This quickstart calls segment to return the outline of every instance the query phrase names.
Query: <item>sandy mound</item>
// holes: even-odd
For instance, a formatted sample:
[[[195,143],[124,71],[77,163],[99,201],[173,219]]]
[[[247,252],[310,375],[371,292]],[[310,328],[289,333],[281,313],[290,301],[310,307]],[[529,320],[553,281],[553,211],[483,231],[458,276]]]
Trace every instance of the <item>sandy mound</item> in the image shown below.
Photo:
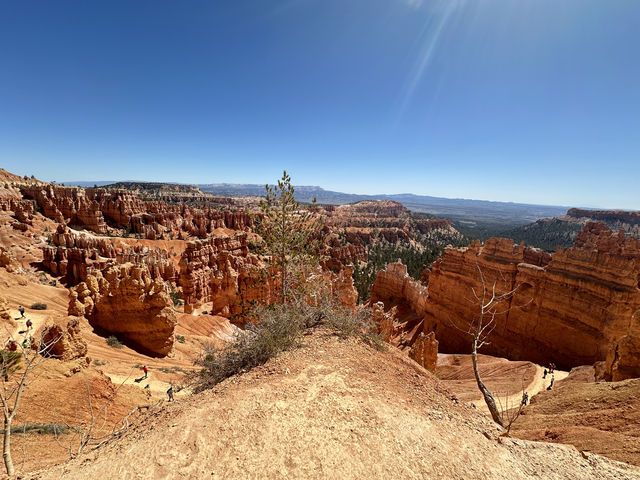
[[[317,333],[305,338],[305,347],[282,355],[264,366],[224,382],[214,390],[180,400],[144,416],[121,440],[113,442],[82,458],[26,478],[105,479],[228,478],[386,478],[521,479],[536,477],[548,479],[640,478],[640,470],[596,455],[584,457],[572,447],[496,438],[496,427],[484,416],[463,404],[455,404],[436,378],[393,351],[379,353],[361,344]]]

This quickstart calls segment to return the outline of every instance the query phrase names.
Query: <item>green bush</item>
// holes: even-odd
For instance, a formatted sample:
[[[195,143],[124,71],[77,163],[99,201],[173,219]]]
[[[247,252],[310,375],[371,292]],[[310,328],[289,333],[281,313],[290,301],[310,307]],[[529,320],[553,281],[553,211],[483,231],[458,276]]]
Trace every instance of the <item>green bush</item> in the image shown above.
[[[176,335],[176,341],[180,343],[185,343],[186,341],[185,337],[182,335]]]
[[[343,338],[352,337],[357,337],[365,343],[381,351],[386,348],[384,341],[377,331],[376,327],[373,323],[370,309],[362,309],[355,312],[349,309],[343,308],[333,308],[330,315],[327,316],[324,322],[329,330],[335,334]]]
[[[172,283],[170,286],[170,290],[169,294],[171,299],[172,299],[174,306],[174,307],[178,307],[182,305],[183,301],[180,297],[180,293],[176,290]]]
[[[46,310],[47,308],[47,304],[40,302],[36,302],[30,306],[31,309],[36,310]]]
[[[237,334],[234,340],[226,348],[218,349],[210,344],[205,346],[196,364],[203,368],[196,374],[194,391],[199,392],[213,387],[227,378],[262,364],[282,351],[295,347],[299,342],[303,327],[304,320],[299,311],[283,306],[278,306],[273,308],[264,309],[259,316],[260,320],[256,324],[252,324],[244,331]]]
[[[123,347],[122,343],[119,340],[116,336],[112,335],[106,339],[106,343],[110,346],[114,348],[118,348],[119,349]]]

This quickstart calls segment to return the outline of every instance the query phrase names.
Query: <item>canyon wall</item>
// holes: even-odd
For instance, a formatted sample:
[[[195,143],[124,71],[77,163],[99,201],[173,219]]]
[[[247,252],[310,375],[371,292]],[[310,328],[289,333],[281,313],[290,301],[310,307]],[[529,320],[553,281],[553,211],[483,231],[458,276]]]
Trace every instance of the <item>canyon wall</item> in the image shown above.
[[[372,298],[385,302],[385,306],[402,305],[412,322],[422,319],[424,334],[434,331],[442,352],[470,352],[470,337],[463,333],[472,319],[477,318],[479,305],[473,294],[481,291],[480,271],[486,286],[500,294],[515,289],[515,293],[501,307],[502,312],[495,317],[496,327],[482,352],[515,360],[528,360],[547,365],[551,361],[564,370],[579,365],[604,362],[604,378],[616,380],[640,376],[640,240],[627,238],[622,234],[613,234],[605,225],[590,223],[585,226],[572,248],[558,250],[551,256],[539,250],[515,245],[508,239],[490,239],[482,246],[476,241],[469,248],[447,249],[443,258],[435,262],[428,277],[428,291],[414,285],[401,267],[392,265],[380,274],[372,291]]]
[[[132,263],[146,268],[153,279],[160,278],[169,281],[176,281],[178,277],[177,267],[171,258],[168,250],[157,248],[150,248],[144,245],[136,245],[130,246],[119,239],[107,237],[101,237],[82,232],[74,231],[61,224],[51,236],[50,245],[42,248],[43,254],[43,266],[54,275],[63,277],[71,286],[87,279],[88,271],[92,269],[103,270],[115,265],[127,263]]]

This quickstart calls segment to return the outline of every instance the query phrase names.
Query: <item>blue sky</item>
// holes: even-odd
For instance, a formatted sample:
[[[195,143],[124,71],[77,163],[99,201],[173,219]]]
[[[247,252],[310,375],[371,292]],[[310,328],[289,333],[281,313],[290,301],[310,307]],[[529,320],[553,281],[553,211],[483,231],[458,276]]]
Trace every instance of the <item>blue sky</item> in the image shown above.
[[[0,166],[14,172],[56,181],[129,179],[197,183],[263,183],[275,181],[286,168],[295,183],[354,193],[401,193],[576,206],[640,209],[640,0],[377,0],[91,1],[0,1]]]

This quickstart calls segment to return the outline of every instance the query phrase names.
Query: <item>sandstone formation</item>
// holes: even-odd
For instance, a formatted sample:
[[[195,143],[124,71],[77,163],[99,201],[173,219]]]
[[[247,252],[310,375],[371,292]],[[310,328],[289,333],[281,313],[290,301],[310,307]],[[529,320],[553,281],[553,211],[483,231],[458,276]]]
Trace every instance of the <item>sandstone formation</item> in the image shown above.
[[[587,218],[593,221],[604,223],[611,223],[618,222],[633,225],[640,225],[640,211],[607,210],[587,210],[575,208],[572,208],[567,211],[566,215],[569,217],[578,218]]]
[[[423,322],[427,299],[427,288],[419,282],[414,280],[408,275],[406,266],[399,262],[388,264],[387,268],[379,272],[371,291],[371,304],[374,305],[378,302],[382,302],[387,310],[393,307],[396,309],[392,342],[402,347],[409,347],[413,345],[423,328]]]
[[[212,302],[211,313],[226,316],[242,313],[243,305],[255,301],[268,302],[268,278],[260,279],[257,270],[259,262],[257,257],[249,254],[246,233],[238,233],[232,236],[214,236],[207,239],[188,242],[180,261],[180,270],[179,283],[182,288],[185,305],[185,312],[189,313],[203,303]]]
[[[169,297],[167,284],[160,278],[153,279],[146,269],[136,265],[127,264],[111,267],[104,271],[91,270],[84,281],[70,290],[69,315],[85,316],[93,325],[118,336],[144,351],[154,355],[167,355],[171,351],[174,340],[174,329],[177,322],[171,298]]]
[[[8,303],[4,297],[0,295],[0,320],[5,321],[12,321],[13,319],[11,315]]]
[[[434,331],[443,352],[470,352],[470,339],[463,332],[478,314],[478,302],[474,300],[473,291],[480,292],[479,268],[485,278],[485,284],[500,293],[516,289],[515,294],[504,304],[503,313],[496,316],[496,327],[483,353],[506,357],[515,360],[528,360],[545,365],[552,361],[561,369],[605,361],[605,379],[615,380],[640,376],[639,324],[640,320],[640,241],[613,233],[604,225],[591,223],[580,233],[573,248],[557,250],[552,256],[539,250],[515,245],[507,239],[489,239],[482,247],[477,241],[467,248],[446,250],[445,256],[434,263],[429,276],[428,291],[415,289],[400,266],[392,266],[380,275],[372,292],[372,299],[382,300],[387,305],[407,305],[410,321],[422,321],[425,334]]]
[[[355,309],[358,298],[358,294],[355,288],[352,275],[353,273],[353,268],[349,267],[345,267],[336,274],[332,274],[330,277],[331,288],[332,294],[339,304],[344,307]]]
[[[54,324],[48,326],[43,330],[41,338],[43,344],[47,346],[46,355],[65,361],[69,361],[77,358],[84,357],[87,353],[87,344],[82,335],[80,326],[80,322],[78,318],[71,318],[68,322],[66,328],[61,327],[60,325]]]
[[[317,212],[322,215],[326,247],[325,253],[329,258],[327,264],[329,268],[339,265],[355,264],[367,261],[367,247],[380,242],[413,244],[418,240],[443,242],[445,244],[458,242],[463,237],[451,225],[450,221],[445,219],[415,219],[406,207],[396,201],[362,201],[354,204],[318,207]]]
[[[427,299],[427,288],[419,282],[412,279],[407,273],[407,267],[399,262],[388,264],[386,269],[379,272],[371,292],[371,301],[374,322],[378,325],[379,332],[385,340],[403,349],[409,349],[409,356],[418,363],[429,370],[434,370],[437,360],[438,342],[432,332],[423,332],[423,324]]]
[[[13,264],[16,260],[13,254],[10,249],[6,248],[7,247],[0,246],[0,267],[7,269],[9,271],[13,271]]]
[[[422,331],[411,347],[410,352],[410,357],[419,364],[428,370],[435,371],[438,358],[438,342],[433,331],[427,334]]]
[[[568,210],[566,214],[557,217],[540,219],[533,223],[513,229],[506,235],[517,243],[523,241],[527,244],[553,252],[559,247],[568,248],[572,246],[577,236],[587,223],[592,222],[603,223],[614,231],[624,230],[626,236],[640,238],[640,211],[606,210],[588,210],[573,208]]]
[[[377,302],[371,305],[372,315],[372,320],[377,329],[377,332],[385,342],[391,342],[394,332],[394,321],[397,309],[394,307],[388,312],[384,311],[384,302]]]
[[[61,223],[85,227],[97,233],[106,233],[107,227],[99,203],[86,194],[85,189],[48,185],[38,185],[28,184],[20,186],[21,193],[25,197],[34,201],[45,216]]]
[[[212,233],[216,228],[247,229],[252,223],[251,217],[243,211],[224,211],[208,208],[193,208],[183,204],[170,204],[163,201],[143,201],[130,190],[110,190],[102,188],[91,188],[67,187],[48,184],[19,184],[21,195],[33,201],[45,216],[63,224],[85,228],[99,234],[106,234],[108,229],[107,221],[115,228],[136,234],[140,234],[149,239],[155,239],[164,235],[183,233],[187,235],[204,237]]]
[[[43,266],[54,275],[64,277],[72,285],[86,280],[89,269],[104,270],[114,265],[126,263],[133,263],[147,268],[151,277],[174,281],[178,278],[177,268],[165,249],[151,249],[145,246],[129,246],[119,240],[106,237],[100,237],[82,232],[74,231],[60,224],[56,231],[51,236],[51,245],[43,248]]]

